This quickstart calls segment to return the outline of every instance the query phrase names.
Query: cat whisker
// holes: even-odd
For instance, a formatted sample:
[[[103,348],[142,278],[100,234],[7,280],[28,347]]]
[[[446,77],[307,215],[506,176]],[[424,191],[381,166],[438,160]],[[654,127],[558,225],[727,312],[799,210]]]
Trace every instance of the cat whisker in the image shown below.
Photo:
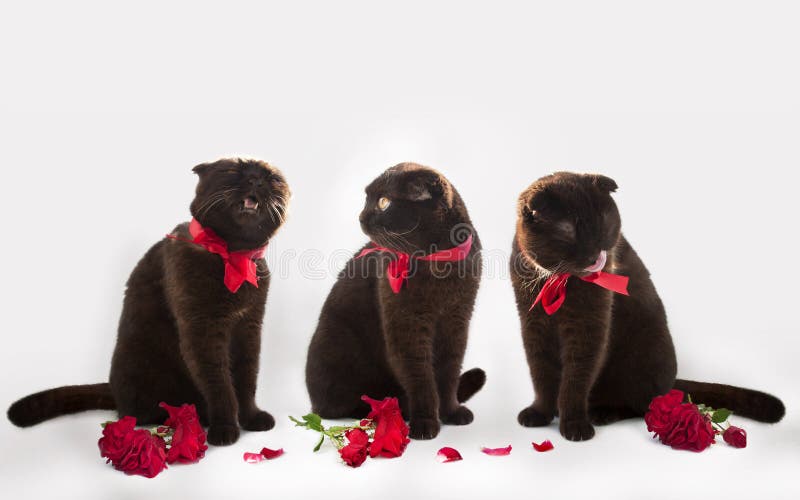
[[[268,207],[267,212],[270,218],[273,223],[277,223],[274,213],[273,208],[271,204],[269,204]]]
[[[209,205],[222,197],[221,195],[217,194],[211,196],[207,199],[198,207],[198,211],[202,211]]]
[[[210,204],[204,209],[199,211],[198,213],[201,217],[202,216],[206,214],[214,207],[220,203],[224,201],[227,201],[225,197],[222,197],[217,199],[217,200]]]
[[[282,225],[285,221],[285,205],[277,200],[283,200],[283,198],[279,196],[275,196],[269,201],[268,206],[270,216],[275,223],[277,219]]]
[[[395,246],[399,248],[408,248],[413,247],[409,241],[398,233],[393,232],[388,230],[389,229],[384,229],[384,234],[393,241],[395,242]]]
[[[381,229],[381,235],[384,236],[391,246],[400,249],[405,246],[402,240],[398,237],[385,229]]]
[[[395,235],[400,236],[409,234],[418,228],[420,223],[420,219],[419,218],[415,226],[411,229],[407,231],[403,232],[395,232],[387,230],[389,232]]]
[[[285,221],[284,213],[281,207],[275,203],[270,203],[269,207],[270,207],[271,212],[275,213],[275,217],[279,220],[282,225]]]
[[[533,290],[539,287],[542,282],[545,281],[551,277],[566,271],[567,269],[566,263],[562,260],[552,269],[546,268],[534,262],[534,267],[533,271],[536,275],[532,278],[521,283],[524,289]]]
[[[229,194],[237,190],[237,188],[230,186],[225,186],[229,188],[221,190],[214,193],[210,196],[199,206],[197,210],[199,215],[205,215],[210,209],[221,201],[226,200]]]

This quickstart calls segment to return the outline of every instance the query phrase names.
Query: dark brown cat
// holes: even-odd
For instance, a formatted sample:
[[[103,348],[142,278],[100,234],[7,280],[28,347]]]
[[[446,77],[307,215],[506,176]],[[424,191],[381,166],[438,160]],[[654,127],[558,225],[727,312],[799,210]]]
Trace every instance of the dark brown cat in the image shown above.
[[[534,403],[520,412],[518,419],[523,426],[546,426],[558,415],[561,435],[570,440],[587,440],[595,434],[592,424],[605,424],[624,418],[644,415],[652,398],[676,388],[690,394],[694,400],[715,407],[726,407],[743,416],[766,422],[778,422],[785,413],[781,400],[765,393],[726,385],[676,380],[676,358],[663,305],[643,263],[620,232],[621,224],[617,207],[610,194],[618,187],[609,177],[560,172],[535,181],[519,198],[517,227],[511,259],[511,275],[521,322],[524,344],[536,395]],[[562,305],[550,316],[541,303],[531,308],[548,279],[561,273],[569,273]],[[629,277],[628,296],[610,291],[582,279],[600,271]]]
[[[379,246],[411,255],[408,279],[390,281],[391,270],[403,257],[386,250],[351,259],[327,298],[308,352],[306,379],[313,411],[326,418],[363,417],[369,409],[359,398],[364,394],[376,398],[398,396],[404,414],[410,421],[410,437],[429,440],[438,434],[441,422],[463,426],[474,420],[471,411],[461,404],[481,388],[486,375],[478,368],[460,375],[469,325],[481,273],[480,244],[462,199],[447,179],[434,170],[410,162],[391,167],[368,186],[365,206],[360,216],[362,230]],[[434,253],[455,248],[463,250],[463,259],[446,262],[423,260]]]
[[[245,430],[262,431],[274,427],[274,417],[256,407],[255,394],[260,348],[261,327],[269,283],[265,259],[255,256],[256,285],[247,282],[229,283],[236,273],[227,269],[220,255],[192,242],[189,223],[176,226],[172,238],[165,238],[154,245],[139,262],[128,281],[108,383],[60,387],[28,396],[14,403],[8,411],[8,418],[17,426],[29,426],[57,416],[92,409],[117,409],[120,415],[135,416],[139,424],[162,423],[167,415],[158,405],[161,400],[172,405],[195,403],[202,422],[209,425],[208,442],[217,445],[231,444],[239,438],[239,424]],[[200,177],[195,198],[191,204],[191,214],[205,230],[211,230],[225,241],[231,254],[264,247],[284,220],[289,189],[281,173],[266,163],[255,160],[225,159],[193,168]],[[243,262],[253,270],[248,253]]]

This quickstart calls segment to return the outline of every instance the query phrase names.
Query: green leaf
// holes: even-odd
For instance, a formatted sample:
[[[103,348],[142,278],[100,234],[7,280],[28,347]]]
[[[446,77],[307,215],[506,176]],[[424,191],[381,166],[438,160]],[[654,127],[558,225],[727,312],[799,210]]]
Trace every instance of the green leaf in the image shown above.
[[[713,423],[721,423],[726,421],[732,413],[732,411],[725,408],[721,408],[716,410],[713,414],[711,419]]]
[[[319,440],[314,449],[313,448],[313,452],[318,452],[321,447],[324,441],[325,436],[323,435],[321,435]]]
[[[302,417],[305,422],[306,422],[306,426],[310,429],[320,432],[324,432],[324,427],[322,426],[321,417],[313,413],[311,413]]]
[[[292,416],[289,416],[289,418],[296,426],[303,427],[307,427],[307,423],[306,422],[302,422],[298,420]]]

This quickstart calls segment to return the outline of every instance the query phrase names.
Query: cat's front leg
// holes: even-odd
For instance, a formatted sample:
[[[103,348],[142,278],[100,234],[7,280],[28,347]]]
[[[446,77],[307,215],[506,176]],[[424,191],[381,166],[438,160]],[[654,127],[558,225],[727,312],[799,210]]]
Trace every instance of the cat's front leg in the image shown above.
[[[249,431],[265,431],[274,427],[276,421],[269,413],[258,408],[255,401],[256,386],[259,363],[262,319],[264,310],[263,306],[251,309],[234,329],[230,347],[231,353],[233,383],[238,403],[238,419],[242,428]]]
[[[237,420],[238,405],[231,377],[229,345],[231,340],[228,327],[207,318],[188,324],[179,324],[180,350],[192,378],[203,396],[206,403],[209,423],[208,442],[214,445],[228,445],[237,441],[239,436],[239,428]]]
[[[466,425],[473,421],[473,414],[467,407],[460,404],[457,395],[464,355],[466,348],[469,323],[469,317],[464,317],[464,312],[455,311],[445,315],[440,319],[434,344],[434,367],[439,397],[439,413],[441,421],[446,424],[455,425]]]
[[[588,401],[589,393],[596,379],[605,356],[609,330],[608,322],[603,314],[594,315],[585,313],[579,318],[563,318],[559,326],[559,337],[561,345],[562,373],[558,399],[560,432],[567,440],[578,441],[591,439],[595,433],[588,414]]]
[[[522,317],[522,337],[529,369],[535,392],[535,400],[531,405],[523,409],[518,415],[518,422],[525,427],[536,427],[549,425],[558,412],[558,397],[561,381],[561,373],[562,367],[560,359],[558,333],[550,321],[540,316],[535,316],[526,310]]]
[[[384,325],[389,363],[404,391],[408,404],[408,413],[410,421],[410,437],[414,439],[431,439],[436,437],[440,431],[439,412],[439,398],[436,386],[436,381],[432,364],[434,331],[432,318],[425,315],[402,312],[397,314],[386,314]]]

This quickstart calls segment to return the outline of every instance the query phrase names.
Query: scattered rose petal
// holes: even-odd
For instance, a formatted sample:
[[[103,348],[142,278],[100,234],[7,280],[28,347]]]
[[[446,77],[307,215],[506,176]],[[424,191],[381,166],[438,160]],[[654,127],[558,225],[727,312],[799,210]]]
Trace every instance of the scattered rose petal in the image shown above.
[[[539,444],[535,443],[537,442],[532,442],[533,448],[538,452],[545,452],[554,449],[554,447],[550,440],[546,440]]]
[[[269,460],[276,458],[280,456],[285,452],[282,448],[275,450],[270,449],[265,447],[261,451],[261,455],[265,458]]]
[[[485,454],[493,456],[503,456],[511,454],[512,446],[510,445],[504,448],[493,448],[481,447],[481,451]]]
[[[453,448],[449,447],[443,447],[438,451],[437,456],[438,460],[442,463],[450,462],[455,461],[462,460],[462,457],[458,451]]]
[[[261,453],[255,453],[245,452],[243,458],[245,462],[251,464],[258,463],[266,459]]]

